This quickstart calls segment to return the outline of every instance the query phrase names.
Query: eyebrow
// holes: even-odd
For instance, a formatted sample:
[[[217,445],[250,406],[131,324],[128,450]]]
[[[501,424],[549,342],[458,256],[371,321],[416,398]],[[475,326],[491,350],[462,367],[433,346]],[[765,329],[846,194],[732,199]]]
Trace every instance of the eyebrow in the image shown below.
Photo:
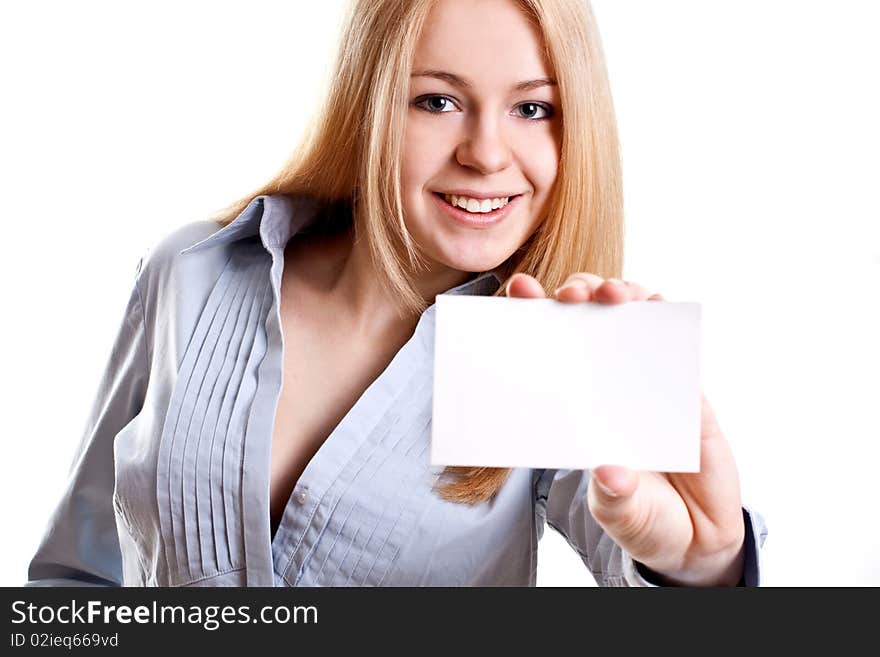
[[[454,86],[465,89],[472,88],[473,85],[468,80],[450,72],[438,70],[423,70],[412,73],[411,77],[430,77],[445,81]],[[545,86],[557,86],[557,81],[552,78],[541,78],[517,83],[511,87],[511,91],[527,91]]]

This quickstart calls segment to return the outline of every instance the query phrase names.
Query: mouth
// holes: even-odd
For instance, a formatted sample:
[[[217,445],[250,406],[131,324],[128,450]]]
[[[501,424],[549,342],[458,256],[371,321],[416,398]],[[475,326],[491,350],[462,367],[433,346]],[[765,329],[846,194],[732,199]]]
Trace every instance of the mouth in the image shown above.
[[[523,194],[519,194],[492,199],[476,199],[456,196],[439,192],[432,192],[432,196],[436,199],[437,204],[449,216],[458,223],[473,228],[487,228],[499,223],[517,207]]]
[[[520,194],[504,197],[481,199],[472,198],[439,192],[433,192],[433,194],[450,206],[475,215],[489,214],[498,209],[502,208],[515,199],[523,194]]]

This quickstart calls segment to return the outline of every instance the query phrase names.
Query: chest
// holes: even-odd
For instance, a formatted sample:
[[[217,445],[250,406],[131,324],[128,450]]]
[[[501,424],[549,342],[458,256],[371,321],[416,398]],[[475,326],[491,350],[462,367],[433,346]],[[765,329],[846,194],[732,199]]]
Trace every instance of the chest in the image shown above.
[[[277,528],[293,489],[309,463],[327,439],[376,378],[380,376],[401,346],[398,340],[380,341],[363,339],[344,327],[344,322],[333,323],[332,314],[291,293],[282,304],[282,332],[284,340],[283,381],[274,423],[270,462],[270,513],[272,532]]]

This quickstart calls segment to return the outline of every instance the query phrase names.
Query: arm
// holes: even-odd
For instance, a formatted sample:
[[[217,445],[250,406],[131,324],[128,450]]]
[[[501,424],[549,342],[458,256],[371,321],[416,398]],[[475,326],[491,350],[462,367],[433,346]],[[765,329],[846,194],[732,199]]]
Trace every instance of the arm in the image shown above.
[[[581,557],[600,586],[658,586],[660,580],[655,574],[637,562],[608,536],[595,520],[590,512],[587,501],[587,490],[591,473],[586,470],[542,470],[539,474],[536,484],[536,511],[541,519],[560,533]],[[745,563],[744,586],[760,586],[760,550],[768,533],[762,516],[744,506],[743,511],[745,523]]]
[[[142,261],[138,263],[136,280],[100,383],[87,424],[71,466],[63,495],[53,513],[37,550],[29,565],[27,586],[119,586],[123,584],[121,555],[113,505],[114,483],[114,438],[121,429],[140,412],[145,397],[149,372],[143,305],[137,280],[140,276]]]

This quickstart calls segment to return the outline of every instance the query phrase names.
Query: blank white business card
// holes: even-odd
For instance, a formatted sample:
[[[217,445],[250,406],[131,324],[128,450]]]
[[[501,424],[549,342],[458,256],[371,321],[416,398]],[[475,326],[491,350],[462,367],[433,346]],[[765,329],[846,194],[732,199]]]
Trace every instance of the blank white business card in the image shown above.
[[[445,294],[436,297],[431,465],[586,469],[609,463],[635,469],[671,472],[698,472],[700,462],[700,303],[644,301],[612,305],[593,302],[564,303],[551,299],[526,299]]]

